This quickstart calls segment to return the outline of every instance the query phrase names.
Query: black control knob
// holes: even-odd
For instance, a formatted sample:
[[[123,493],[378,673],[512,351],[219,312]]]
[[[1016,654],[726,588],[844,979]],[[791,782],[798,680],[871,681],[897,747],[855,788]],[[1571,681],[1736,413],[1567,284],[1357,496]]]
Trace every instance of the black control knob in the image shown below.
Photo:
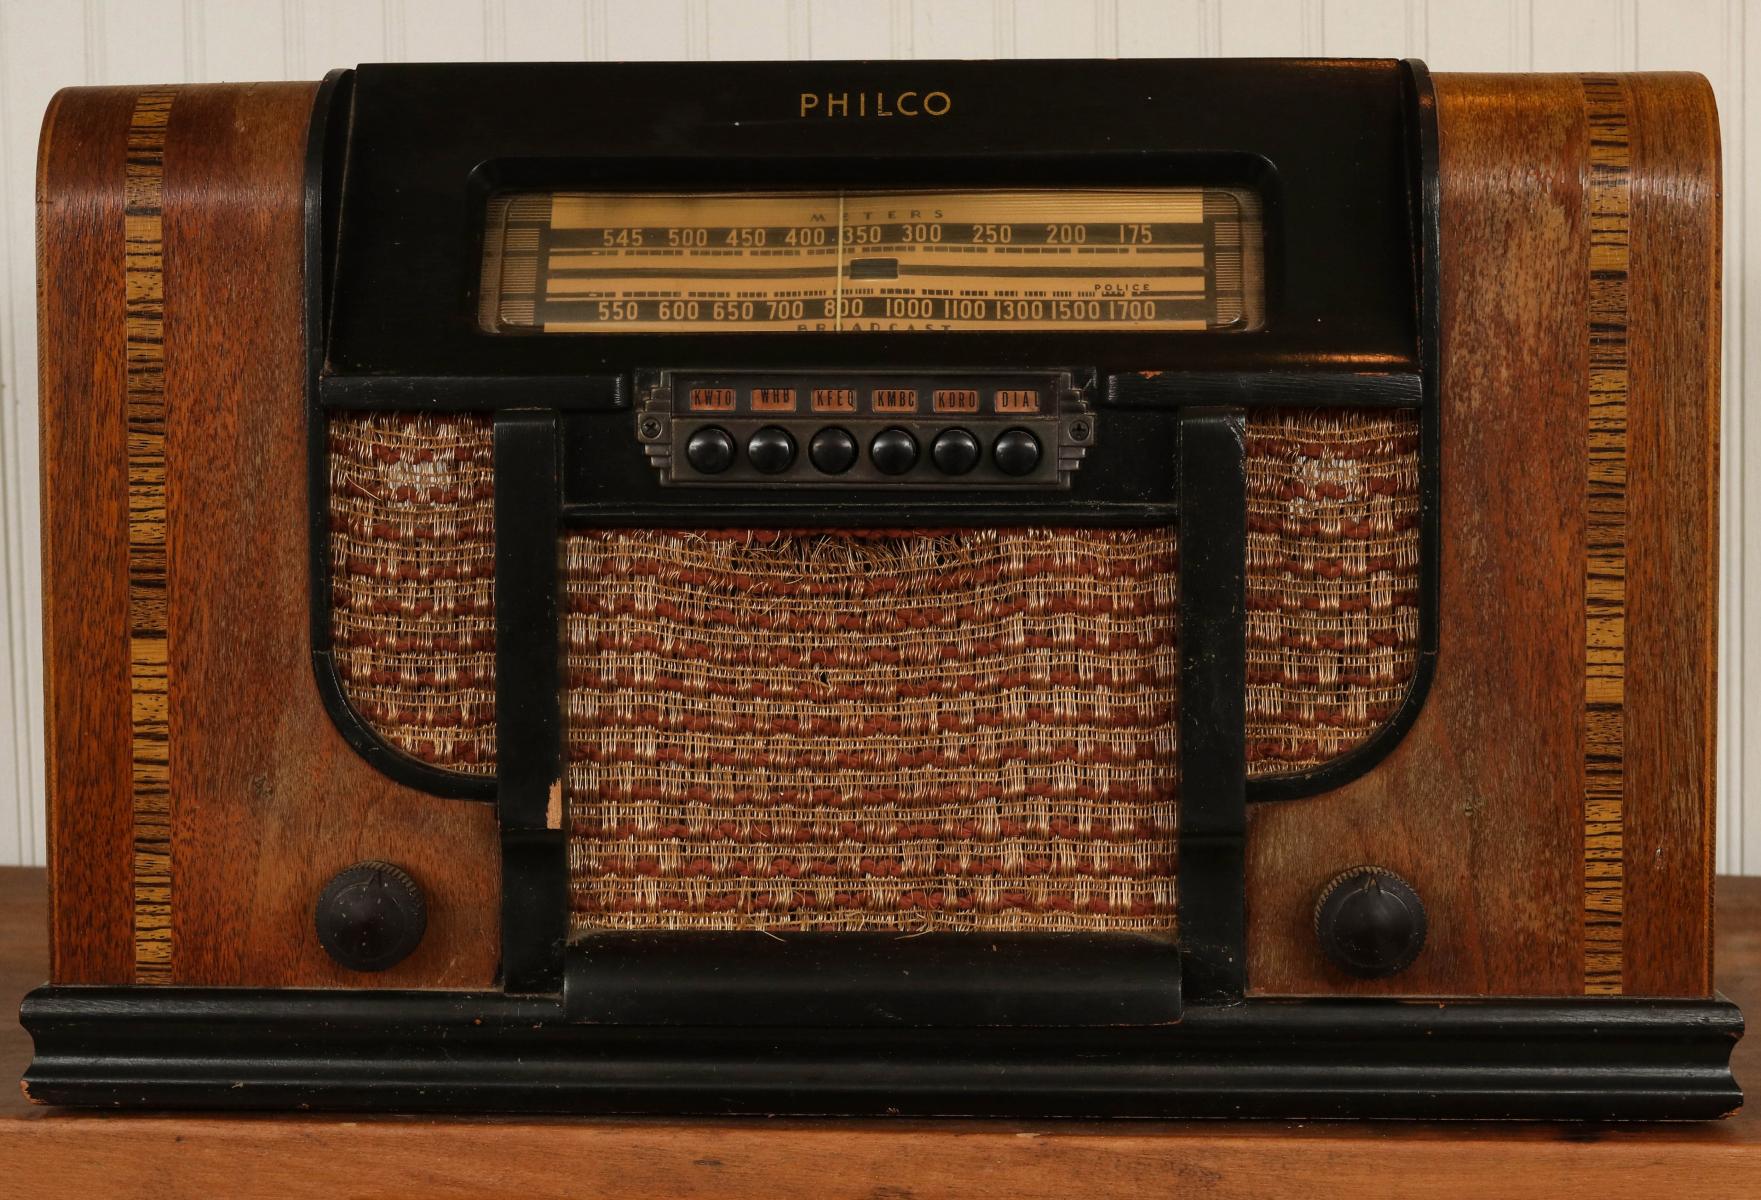
[[[819,471],[829,474],[842,474],[854,465],[859,455],[859,447],[854,437],[843,428],[829,427],[816,432],[809,445],[809,456],[812,463]]]
[[[1040,441],[1027,429],[1011,428],[999,435],[992,446],[992,457],[998,469],[1011,476],[1023,476],[1032,472],[1039,464],[1041,453]]]
[[[787,470],[796,458],[796,444],[794,438],[780,426],[771,425],[762,427],[750,435],[746,449],[748,458],[754,468],[765,474],[777,474]]]
[[[902,428],[890,427],[875,435],[870,446],[870,456],[876,468],[885,474],[898,475],[908,472],[916,465],[919,457],[918,443],[911,433]]]
[[[1315,908],[1314,922],[1317,938],[1326,957],[1341,970],[1363,978],[1381,978],[1400,972],[1412,963],[1426,942],[1427,916],[1418,894],[1405,880],[1381,867],[1361,866],[1339,874],[1325,886]]]
[[[932,461],[939,470],[948,475],[963,475],[971,471],[982,458],[982,448],[977,438],[967,430],[956,428],[944,431],[935,438],[931,448]]]
[[[728,469],[734,462],[736,451],[735,441],[725,430],[714,426],[708,426],[694,431],[687,440],[685,450],[686,459],[696,471],[706,474],[718,474]]]
[[[315,910],[315,924],[320,943],[335,962],[351,970],[365,972],[386,970],[406,958],[419,944],[427,928],[424,893],[409,874],[397,866],[381,861],[364,861],[348,867],[333,877],[320,894]]]

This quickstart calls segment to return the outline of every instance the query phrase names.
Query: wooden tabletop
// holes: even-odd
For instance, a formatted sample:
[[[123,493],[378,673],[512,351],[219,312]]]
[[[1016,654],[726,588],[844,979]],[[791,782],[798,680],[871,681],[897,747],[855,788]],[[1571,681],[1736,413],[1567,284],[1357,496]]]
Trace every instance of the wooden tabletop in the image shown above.
[[[1423,1198],[1480,1194],[1504,1197],[1761,1197],[1761,1104],[1725,1121],[1696,1125],[1608,1126],[1393,1123],[1254,1123],[719,1120],[158,1115],[42,1109],[6,1088],[0,1098],[0,1195],[108,1197],[363,1197],[568,1196],[809,1198],[941,1196],[1031,1198],[1178,1197]],[[10,998],[0,1025],[0,1070],[19,1077],[29,1056],[29,1040],[13,1019],[18,998],[45,979],[46,945],[43,871],[0,868],[0,995]],[[1720,880],[1717,947],[1719,988],[1751,1014],[1761,1012],[1761,878]],[[1735,1053],[1738,1081],[1761,1088],[1761,1037],[1750,1037]]]

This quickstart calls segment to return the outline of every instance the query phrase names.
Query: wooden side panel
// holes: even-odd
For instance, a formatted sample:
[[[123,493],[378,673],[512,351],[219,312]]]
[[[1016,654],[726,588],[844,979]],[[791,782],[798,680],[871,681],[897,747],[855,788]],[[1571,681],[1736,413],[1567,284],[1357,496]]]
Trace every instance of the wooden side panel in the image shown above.
[[[1437,76],[1442,168],[1443,308],[1440,653],[1428,701],[1402,743],[1370,774],[1324,797],[1256,807],[1249,817],[1249,985],[1256,993],[1555,994],[1580,991],[1585,524],[1584,499],[1586,240],[1583,182],[1587,135],[1580,85],[1573,76],[1445,76]],[[1355,982],[1326,964],[1316,947],[1310,919],[1316,892],[1333,875],[1361,862],[1387,866],[1414,883],[1430,910],[1430,942],[1413,967],[1389,981]]]
[[[1718,122],[1711,88],[1700,75],[1628,76],[1633,134],[1631,282],[1629,313],[1631,343],[1630,493],[1626,745],[1624,990],[1629,994],[1692,995],[1711,991],[1711,896],[1715,778],[1721,218]]]
[[[38,278],[41,411],[42,554],[52,978],[65,983],[127,983],[134,977],[131,751],[128,619],[128,496],[124,318],[126,290],[123,164],[134,96],[126,89],[75,89],[58,94],[46,114],[39,153]]]
[[[174,980],[186,984],[481,987],[491,984],[499,952],[498,841],[492,806],[426,796],[379,776],[346,745],[322,707],[310,667],[304,390],[302,219],[303,156],[314,88],[296,85],[186,87],[178,96],[166,150],[165,211],[172,764]],[[430,898],[429,932],[415,955],[390,971],[364,976],[335,967],[316,942],[310,906],[332,873],[362,858],[384,858],[408,868]]]
[[[324,712],[309,664],[302,167],[314,87],[297,85],[77,90],[59,96],[47,122],[41,174],[45,544],[55,982],[167,982],[210,985],[483,987],[492,984],[498,953],[498,846],[492,806],[430,797],[383,778],[349,749]],[[316,941],[310,905],[331,874],[364,857],[404,864],[427,890],[431,917],[424,945],[397,969],[370,976],[335,968]],[[130,712],[130,511],[139,565],[164,552],[163,574],[135,572],[136,609],[163,624],[162,704]],[[130,785],[136,744],[156,730],[170,738],[161,796]],[[158,112],[170,101],[161,144],[141,145],[141,114]],[[153,287],[163,290],[162,371],[153,353],[159,314]],[[169,868],[163,868],[164,814],[170,815]],[[143,234],[156,233],[161,256],[146,254]],[[154,905],[170,903],[168,931]]]
[[[1321,798],[1256,808],[1251,815],[1248,866],[1250,988],[1258,994],[1702,994],[1708,989],[1717,343],[1717,131],[1704,81],[1678,76],[1487,76],[1437,75],[1442,167],[1442,556],[1439,665],[1427,704],[1404,741],[1373,773]],[[1390,981],[1356,982],[1329,968],[1316,949],[1309,919],[1316,890],[1337,872],[1362,862],[1386,865],[1414,882],[1430,909],[1431,940],[1415,966]]]

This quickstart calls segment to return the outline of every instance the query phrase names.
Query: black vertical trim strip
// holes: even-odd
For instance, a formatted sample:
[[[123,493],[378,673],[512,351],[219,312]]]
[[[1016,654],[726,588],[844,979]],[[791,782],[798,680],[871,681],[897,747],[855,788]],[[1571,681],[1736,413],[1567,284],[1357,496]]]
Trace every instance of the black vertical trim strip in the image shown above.
[[[502,965],[504,986],[508,992],[546,992],[560,990],[567,917],[567,841],[563,827],[561,678],[558,604],[560,525],[560,478],[558,416],[552,411],[516,410],[498,414],[495,425],[497,787],[502,839]]]
[[[1181,413],[1179,477],[1180,519],[1180,696],[1179,725],[1181,773],[1177,910],[1187,1003],[1227,1003],[1240,1000],[1245,990],[1245,913],[1243,848],[1246,820],[1245,737],[1245,415],[1242,409],[1198,407]]]
[[[502,986],[508,994],[558,994],[562,990],[564,949],[568,919],[567,836],[564,830],[502,830]]]

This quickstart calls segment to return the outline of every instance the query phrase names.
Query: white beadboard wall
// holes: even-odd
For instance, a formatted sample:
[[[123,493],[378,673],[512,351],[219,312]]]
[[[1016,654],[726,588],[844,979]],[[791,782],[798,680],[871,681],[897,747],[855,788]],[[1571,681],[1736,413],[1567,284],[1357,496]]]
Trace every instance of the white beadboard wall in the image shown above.
[[[0,864],[41,864],[44,854],[33,211],[34,167],[39,120],[52,91],[63,85],[317,78],[331,68],[370,61],[439,60],[1156,56],[1418,56],[1437,70],[1518,71],[1691,69],[1710,77],[1719,99],[1725,146],[1725,378],[1718,864],[1723,872],[1761,874],[1761,413],[1750,419],[1744,393],[1761,405],[1761,153],[1746,155],[1748,131],[1761,135],[1761,0],[0,0],[0,691]],[[1754,801],[1742,803],[1749,780],[1758,782]]]

